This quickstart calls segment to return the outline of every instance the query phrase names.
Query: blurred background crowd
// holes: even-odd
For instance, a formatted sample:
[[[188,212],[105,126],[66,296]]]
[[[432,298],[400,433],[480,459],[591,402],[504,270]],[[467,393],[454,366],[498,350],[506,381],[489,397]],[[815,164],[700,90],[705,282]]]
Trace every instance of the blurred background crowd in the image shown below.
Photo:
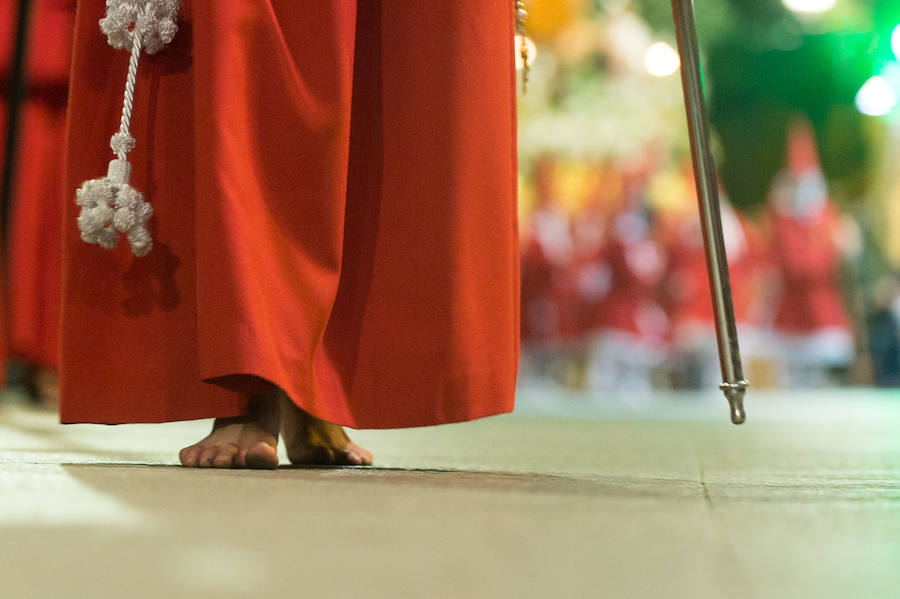
[[[900,187],[897,179],[900,77],[900,2],[873,0],[695,0],[709,114],[718,169],[725,239],[744,367],[753,388],[821,387],[828,385],[900,385],[900,234]],[[714,388],[721,382],[684,109],[670,2],[654,0],[530,0],[527,42],[534,54],[528,89],[520,104],[523,379],[600,391]]]
[[[900,163],[900,1],[882,0],[694,0],[719,179],[724,231],[745,370],[754,388],[819,387],[827,385],[900,385],[900,240],[900,180],[895,175]],[[526,0],[527,34],[516,41],[529,47],[530,81],[520,100],[520,213],[522,276],[522,384],[543,383],[602,392],[716,388],[720,376],[669,0]],[[37,401],[53,404],[59,330],[59,245],[66,91],[75,0],[0,0],[0,155],[3,165],[3,267],[5,278],[0,354],[7,356],[7,383],[24,389]]]

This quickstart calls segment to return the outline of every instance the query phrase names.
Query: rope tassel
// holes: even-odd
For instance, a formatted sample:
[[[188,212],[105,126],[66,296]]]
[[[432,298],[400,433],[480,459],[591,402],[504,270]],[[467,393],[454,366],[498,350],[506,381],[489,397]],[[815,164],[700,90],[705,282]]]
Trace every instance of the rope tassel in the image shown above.
[[[118,49],[130,49],[131,53],[119,129],[110,139],[110,146],[117,157],[110,162],[106,177],[85,181],[76,193],[76,204],[82,208],[77,219],[83,241],[97,244],[108,249],[116,248],[120,232],[127,236],[133,253],[139,257],[147,254],[152,248],[152,239],[146,226],[153,213],[152,206],[144,200],[144,196],[129,184],[132,167],[126,156],[135,147],[135,140],[130,133],[130,124],[133,111],[135,85],[141,51],[154,54],[172,40],[177,31],[176,18],[180,0],[106,0],[107,14],[99,23],[111,46]]]

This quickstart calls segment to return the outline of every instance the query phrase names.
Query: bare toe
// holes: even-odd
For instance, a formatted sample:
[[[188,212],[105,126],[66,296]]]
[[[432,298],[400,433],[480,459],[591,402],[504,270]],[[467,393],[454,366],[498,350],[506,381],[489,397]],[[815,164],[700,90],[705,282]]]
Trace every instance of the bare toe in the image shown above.
[[[331,448],[322,446],[307,446],[300,449],[295,448],[289,455],[291,462],[296,465],[333,465],[337,462],[335,453]]]
[[[352,452],[343,452],[340,457],[337,463],[343,465],[356,465],[354,466],[362,465],[362,457]]]
[[[355,466],[371,465],[373,460],[371,454],[361,448],[353,448],[338,452],[338,458],[336,463],[344,465],[357,465]]]
[[[220,447],[219,450],[212,463],[213,467],[218,468],[230,468],[235,466],[234,461],[238,452],[237,447],[233,445],[231,445],[224,447]]]
[[[196,467],[197,465],[200,449],[198,445],[192,445],[181,450],[179,455],[182,465],[186,467]]]
[[[214,459],[218,453],[218,449],[215,447],[205,447],[202,451],[198,460],[198,467],[205,468],[212,467]]]
[[[256,469],[275,469],[278,465],[278,458],[276,449],[264,441],[260,441],[255,444],[244,453],[242,462],[247,468]]]
[[[347,452],[348,457],[354,465],[372,465],[373,461],[373,455],[367,450],[354,444]]]

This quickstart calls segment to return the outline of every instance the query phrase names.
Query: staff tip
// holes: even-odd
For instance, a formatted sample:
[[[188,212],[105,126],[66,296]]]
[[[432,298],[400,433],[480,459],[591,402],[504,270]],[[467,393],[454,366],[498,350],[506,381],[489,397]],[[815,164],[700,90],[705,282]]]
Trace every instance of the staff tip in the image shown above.
[[[731,418],[731,422],[736,425],[744,424],[746,417],[743,402],[746,391],[749,384],[746,380],[742,380],[736,383],[723,383],[720,387],[729,403]]]

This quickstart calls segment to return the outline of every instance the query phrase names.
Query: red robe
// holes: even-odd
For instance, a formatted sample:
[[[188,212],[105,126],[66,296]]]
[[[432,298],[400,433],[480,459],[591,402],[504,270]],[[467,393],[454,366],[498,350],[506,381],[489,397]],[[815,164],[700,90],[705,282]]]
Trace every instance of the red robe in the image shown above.
[[[128,158],[135,165],[131,182],[156,208],[151,224],[156,246],[146,258],[134,259],[124,240],[114,252],[81,242],[75,222],[78,207],[68,202],[65,216],[61,408],[62,422],[149,422],[238,415],[246,409],[247,394],[278,385],[302,408],[329,422],[361,428],[406,427],[466,420],[512,410],[518,352],[518,250],[516,213],[515,94],[512,3],[507,0],[435,2],[266,0],[182,3],[180,30],[172,44],[141,63],[132,131],[138,145]],[[80,182],[106,174],[109,137],[117,128],[128,53],[110,49],[96,25],[104,10],[104,0],[82,0],[79,5],[71,87],[67,186],[71,198]]]
[[[712,329],[715,325],[715,317],[709,286],[706,258],[699,218],[695,213],[679,223],[666,250],[668,267],[665,286],[664,301],[674,334],[680,329],[696,327]],[[738,325],[760,325],[756,320],[759,312],[756,281],[763,262],[763,243],[750,223],[728,208],[723,208],[722,215],[734,314]]]
[[[26,55],[28,94],[21,113],[16,176],[11,213],[9,246],[10,354],[34,364],[50,368],[57,368],[59,348],[61,232],[63,210],[66,100],[75,4],[74,0],[37,0],[32,3]]]
[[[573,323],[575,303],[571,275],[574,255],[572,251],[568,217],[555,208],[547,207],[538,209],[533,215],[529,234],[524,241],[521,254],[522,272],[521,282],[522,332],[523,344],[531,344],[539,346],[556,346],[571,339],[575,330]]]
[[[0,11],[0,38],[4,43],[0,44],[0,173],[5,171],[7,157],[5,155],[8,132],[8,100],[10,91],[13,62],[12,50],[16,32],[18,11],[11,6]],[[7,299],[6,258],[2,252],[5,245],[2,229],[6,227],[8,223],[2,223],[0,230],[0,387],[4,386],[6,370],[5,365],[7,354],[7,322],[8,314]],[[0,198],[1,203],[5,198]]]
[[[827,328],[850,329],[849,318],[838,288],[838,278],[841,256],[833,234],[838,224],[838,213],[829,203],[823,209],[820,215],[809,217],[798,216],[777,210],[773,210],[773,250],[780,268],[783,289],[775,313],[775,326],[778,331],[790,334],[812,334]]]
[[[635,208],[626,208],[613,219],[612,230],[602,251],[610,272],[609,292],[585,311],[585,329],[589,331],[615,331],[632,335],[653,346],[660,346],[664,343],[668,325],[665,315],[657,301],[658,289],[664,272],[665,262],[659,247],[642,214]]]

